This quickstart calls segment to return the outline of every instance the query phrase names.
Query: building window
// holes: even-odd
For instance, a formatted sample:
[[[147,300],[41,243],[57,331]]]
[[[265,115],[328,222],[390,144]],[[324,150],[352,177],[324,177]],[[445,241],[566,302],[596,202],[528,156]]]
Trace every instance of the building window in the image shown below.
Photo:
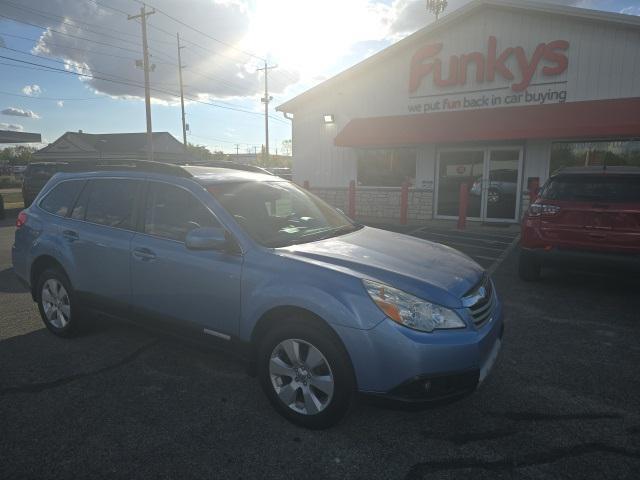
[[[416,173],[416,164],[417,152],[413,149],[368,149],[358,151],[358,158],[357,171],[358,185],[365,186],[390,187],[398,187],[402,185],[404,181],[408,179],[412,187],[415,183]]]
[[[622,140],[617,141],[575,142],[557,142],[552,145],[550,172],[553,173],[564,167],[581,166],[640,166],[640,141],[634,140]]]

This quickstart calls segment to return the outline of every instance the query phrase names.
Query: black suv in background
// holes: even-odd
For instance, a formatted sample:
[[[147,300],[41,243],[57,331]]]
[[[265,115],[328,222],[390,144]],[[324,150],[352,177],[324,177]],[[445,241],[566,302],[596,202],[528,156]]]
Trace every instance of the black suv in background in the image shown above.
[[[27,167],[23,175],[22,193],[25,209],[31,204],[40,191],[52,176],[59,172],[71,171],[70,162],[32,162]]]
[[[40,191],[48,181],[54,175],[59,172],[77,172],[102,170],[107,167],[111,169],[116,165],[121,164],[128,167],[135,167],[134,163],[124,160],[95,160],[83,161],[35,162],[30,163],[24,172],[24,176],[22,188],[22,192],[25,208],[29,207]],[[272,174],[263,168],[251,165],[246,165],[225,161],[218,162],[207,162],[206,166],[220,167],[236,170],[247,171],[272,175]]]

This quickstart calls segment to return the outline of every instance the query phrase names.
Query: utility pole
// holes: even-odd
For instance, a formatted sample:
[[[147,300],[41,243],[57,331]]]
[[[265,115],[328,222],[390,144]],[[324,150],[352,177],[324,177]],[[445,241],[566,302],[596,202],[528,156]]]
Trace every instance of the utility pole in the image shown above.
[[[181,110],[182,127],[183,135],[183,143],[186,150],[187,146],[186,123],[185,116],[183,86],[182,69],[184,68],[181,62],[181,49],[186,48],[180,45],[180,37],[178,32],[177,35],[177,49],[178,57],[179,83],[180,90]]]
[[[264,67],[257,69],[259,71],[264,71],[264,78],[265,92],[264,96],[261,100],[265,106],[265,159],[263,159],[264,164],[268,166],[269,156],[269,123],[268,119],[269,111],[269,104],[273,97],[270,97],[268,91],[268,70],[277,68],[277,65],[272,66],[268,66],[266,59],[264,62]]]
[[[150,90],[149,73],[151,69],[149,62],[146,23],[146,17],[155,13],[154,8],[150,11],[146,12],[146,5],[142,5],[139,15],[129,15],[127,20],[131,20],[141,18],[142,34],[143,60],[143,65],[145,85],[146,126],[147,128],[147,154],[149,160],[153,160],[153,148],[152,125],[151,115],[150,94]]]
[[[240,145],[238,144],[235,145],[236,149],[236,156],[238,159],[239,155],[239,149]]]

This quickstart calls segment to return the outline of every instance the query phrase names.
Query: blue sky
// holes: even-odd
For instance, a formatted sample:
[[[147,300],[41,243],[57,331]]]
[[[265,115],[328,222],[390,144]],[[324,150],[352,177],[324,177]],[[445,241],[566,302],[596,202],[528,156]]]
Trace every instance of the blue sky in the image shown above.
[[[152,107],[154,131],[168,131],[181,140],[180,108],[177,100],[176,31],[184,38],[183,59],[187,97],[218,106],[187,101],[187,121],[190,125],[189,142],[233,153],[238,143],[241,152],[252,151],[264,143],[264,122],[261,101],[263,78],[256,70],[264,58],[278,66],[269,77],[274,100],[271,106],[270,137],[272,152],[291,136],[290,125],[275,109],[276,105],[414,31],[432,20],[423,10],[424,0],[327,0],[320,2],[300,0],[149,0],[159,11],[149,17],[149,41],[156,69],[151,75],[154,100]],[[126,19],[126,13],[137,14],[141,4],[136,0],[1,0],[0,10],[0,57],[0,127],[42,133],[44,142],[51,142],[66,131],[82,130],[93,133],[145,131],[145,120],[142,83],[143,72],[135,67],[135,58],[140,58],[140,24]],[[640,2],[636,0],[565,0],[554,2],[602,10],[640,14]],[[94,75],[94,79],[52,71],[54,69]],[[449,12],[469,1],[450,0]],[[9,58],[40,65],[15,62]]]

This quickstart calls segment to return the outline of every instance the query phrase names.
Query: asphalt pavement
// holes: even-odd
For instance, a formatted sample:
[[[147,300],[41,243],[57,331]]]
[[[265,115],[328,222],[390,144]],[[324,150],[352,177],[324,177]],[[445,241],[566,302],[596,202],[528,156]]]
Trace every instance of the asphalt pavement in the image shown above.
[[[489,258],[484,265],[496,268],[493,275],[507,315],[504,347],[492,374],[475,394],[454,404],[418,411],[381,408],[361,401],[338,427],[324,431],[308,431],[291,425],[273,411],[254,378],[248,377],[242,364],[222,354],[118,323],[101,320],[90,333],[71,341],[57,338],[45,331],[34,303],[11,272],[12,219],[0,223],[0,478],[182,478],[337,478],[385,479],[456,478],[515,478],[636,479],[640,470],[640,299],[637,280],[622,273],[610,276],[549,270],[541,283],[526,284],[516,276],[516,251],[509,249],[510,239],[497,239],[501,251],[469,251]],[[464,246],[471,237],[448,239],[425,231],[413,234]]]

